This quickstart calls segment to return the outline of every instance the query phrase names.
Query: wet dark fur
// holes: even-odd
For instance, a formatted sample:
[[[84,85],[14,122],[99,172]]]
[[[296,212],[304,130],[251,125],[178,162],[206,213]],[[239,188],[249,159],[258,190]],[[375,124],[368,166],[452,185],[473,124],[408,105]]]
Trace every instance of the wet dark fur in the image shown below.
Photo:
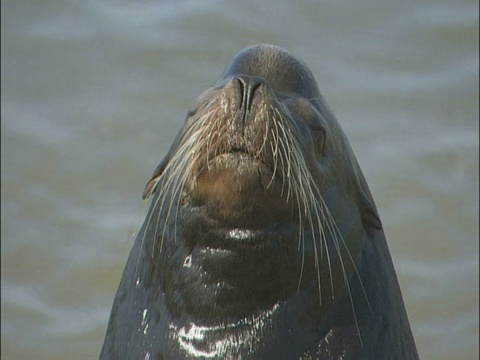
[[[154,195],[149,212],[131,252],[113,305],[101,359],[190,359],[194,358],[247,359],[414,359],[418,357],[398,283],[376,208],[358,164],[342,130],[320,94],[313,76],[305,65],[282,49],[269,45],[258,45],[244,50],[238,54],[215,85],[199,97],[170,151],[155,171],[145,190],[144,197]]]

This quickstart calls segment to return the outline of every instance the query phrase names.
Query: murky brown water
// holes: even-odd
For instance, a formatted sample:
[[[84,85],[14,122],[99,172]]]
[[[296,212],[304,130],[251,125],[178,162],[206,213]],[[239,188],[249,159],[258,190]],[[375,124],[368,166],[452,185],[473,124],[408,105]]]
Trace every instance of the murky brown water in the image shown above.
[[[287,1],[240,2],[226,1],[65,1],[1,0],[1,189],[2,197],[1,228],[1,353],[2,359],[91,359],[98,357],[115,291],[135,234],[142,222],[147,205],[141,202],[142,187],[167,150],[195,97],[214,81],[237,51],[253,43],[268,42],[286,48],[309,64],[323,92],[344,127],[367,178],[383,220],[419,351],[423,359],[478,359],[479,313],[479,205],[478,1],[306,1],[302,3]]]

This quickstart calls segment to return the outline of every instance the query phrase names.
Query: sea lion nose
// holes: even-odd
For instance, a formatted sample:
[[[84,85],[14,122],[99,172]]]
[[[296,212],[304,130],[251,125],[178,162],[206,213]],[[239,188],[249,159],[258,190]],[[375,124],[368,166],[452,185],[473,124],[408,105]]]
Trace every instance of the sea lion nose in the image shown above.
[[[236,77],[236,82],[237,80],[240,88],[239,90],[242,94],[242,98],[241,107],[246,115],[249,112],[253,101],[255,91],[263,84],[265,84],[265,80],[261,77],[241,75]]]

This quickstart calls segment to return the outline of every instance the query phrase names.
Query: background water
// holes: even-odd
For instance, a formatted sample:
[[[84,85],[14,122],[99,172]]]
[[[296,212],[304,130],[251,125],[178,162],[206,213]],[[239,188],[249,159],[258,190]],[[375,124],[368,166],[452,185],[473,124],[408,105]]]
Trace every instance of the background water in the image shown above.
[[[273,43],[287,49],[310,65],[323,92],[346,131],[368,181],[382,218],[420,354],[425,359],[478,359],[479,315],[479,177],[479,57],[478,1],[472,0],[390,0],[242,1],[2,0],[1,5],[1,306],[1,359],[95,359],[100,351],[112,301],[135,234],[143,220],[147,205],[141,201],[141,192],[150,175],[168,149],[195,97],[218,77],[235,53],[244,47],[259,42]]]

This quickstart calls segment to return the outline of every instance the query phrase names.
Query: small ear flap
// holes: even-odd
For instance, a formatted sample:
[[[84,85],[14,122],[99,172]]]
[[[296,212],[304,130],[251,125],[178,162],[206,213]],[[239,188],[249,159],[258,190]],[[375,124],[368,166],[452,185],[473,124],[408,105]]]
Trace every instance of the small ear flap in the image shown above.
[[[371,196],[367,196],[362,188],[361,200],[362,212],[362,219],[365,225],[374,228],[381,231],[383,227],[377,211],[376,207],[371,199]]]
[[[154,192],[156,189],[158,183],[162,174],[166,167],[168,162],[168,156],[166,156],[157,167],[153,173],[150,179],[147,183],[143,192],[142,197],[145,200],[149,198]]]
[[[374,229],[381,230],[383,227],[371,194],[366,181],[360,169],[358,167],[355,171],[355,176],[359,193],[359,201],[362,220],[366,228],[370,228],[373,227]]]

